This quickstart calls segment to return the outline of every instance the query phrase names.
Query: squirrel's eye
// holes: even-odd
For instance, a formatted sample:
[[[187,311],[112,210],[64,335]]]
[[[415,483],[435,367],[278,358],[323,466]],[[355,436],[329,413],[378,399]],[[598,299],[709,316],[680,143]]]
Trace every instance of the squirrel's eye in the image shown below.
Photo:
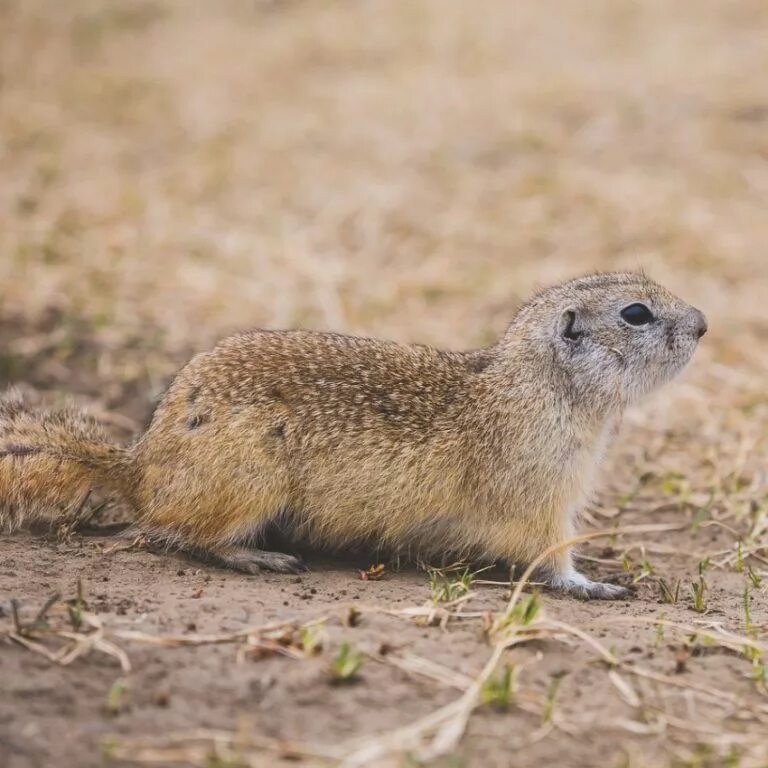
[[[655,318],[648,307],[640,303],[634,303],[621,310],[621,316],[624,321],[633,326],[639,326],[648,324]]]

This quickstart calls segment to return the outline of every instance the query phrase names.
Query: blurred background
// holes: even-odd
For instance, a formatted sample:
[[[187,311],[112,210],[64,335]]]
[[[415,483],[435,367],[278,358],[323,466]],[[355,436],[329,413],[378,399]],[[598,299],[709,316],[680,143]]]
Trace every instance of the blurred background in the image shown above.
[[[1,0],[0,22],[0,379],[89,394],[111,407],[140,417],[184,358],[236,328],[305,326],[459,347],[485,344],[503,329],[521,298],[538,286],[593,269],[641,268],[708,313],[712,330],[696,362],[702,380],[712,375],[714,391],[756,384],[765,376],[768,155],[768,6],[762,0],[675,2],[622,0],[539,2],[412,0],[231,0],[213,3],[190,0]]]
[[[768,2],[764,0],[167,0],[0,0],[0,385],[21,384],[33,398],[75,397],[123,440],[138,433],[172,374],[187,358],[236,328],[303,326],[460,348],[487,344],[504,329],[520,302],[538,287],[596,269],[641,268],[708,315],[710,328],[687,375],[630,414],[613,449],[599,499],[584,515],[597,528],[632,522],[691,522],[690,530],[645,538],[624,550],[594,547],[584,566],[643,580],[637,602],[588,605],[547,596],[547,610],[592,632],[608,647],[668,675],[672,685],[617,684],[589,645],[534,647],[513,656],[536,708],[473,718],[464,762],[451,758],[440,765],[507,768],[512,751],[520,765],[624,766],[765,766],[766,663],[737,644],[708,649],[648,624],[607,624],[609,619],[664,617],[765,635],[768,542]],[[232,647],[129,650],[138,659],[124,710],[105,712],[118,672],[107,663],[61,670],[26,650],[0,655],[10,692],[0,704],[0,747],[18,744],[21,765],[102,765],[98,743],[111,734],[160,736],[199,727],[232,728],[254,716],[257,735],[330,744],[414,722],[459,694],[452,688],[404,679],[402,670],[369,663],[360,687],[329,687],[321,670],[348,629],[334,623],[331,650],[316,663],[272,660],[235,666]],[[27,611],[42,605],[55,587],[70,596],[82,577],[106,626],[139,626],[154,632],[220,632],[273,617],[336,615],[346,599],[395,606],[429,599],[425,576],[412,569],[370,584],[339,562],[319,569],[303,585],[267,576],[254,581],[135,551],[102,556],[102,541],[80,537],[58,544],[22,534],[3,541],[0,593],[23,595]],[[411,648],[421,657],[473,676],[487,663],[488,647],[477,624],[442,631],[368,613],[351,641]],[[692,612],[689,590],[703,585],[711,555],[705,617]],[[483,610],[507,604],[499,589],[482,593]],[[673,606],[659,591],[662,577],[674,586]],[[556,690],[558,731],[548,731]]]

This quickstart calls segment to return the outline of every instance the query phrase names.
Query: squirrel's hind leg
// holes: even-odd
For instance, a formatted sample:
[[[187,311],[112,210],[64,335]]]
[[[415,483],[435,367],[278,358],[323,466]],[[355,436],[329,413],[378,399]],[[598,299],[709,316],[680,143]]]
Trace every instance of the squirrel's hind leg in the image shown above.
[[[249,574],[257,574],[263,571],[270,571],[278,573],[299,573],[309,570],[300,557],[278,552],[258,549],[231,543],[204,543],[192,541],[166,529],[151,528],[149,529],[138,526],[130,529],[131,533],[139,533],[143,535],[148,549],[157,554],[177,552],[202,562]]]
[[[202,546],[198,544],[189,544],[176,540],[170,540],[161,534],[153,533],[145,534],[148,549],[158,554],[175,551],[202,562],[249,574],[257,574],[263,571],[271,571],[277,573],[301,573],[309,569],[300,557],[278,552],[256,549],[235,545],[224,545]]]
[[[238,571],[251,574],[255,574],[265,570],[280,573],[299,573],[309,570],[301,558],[283,553],[233,546],[219,546],[203,554],[203,558],[215,564]]]

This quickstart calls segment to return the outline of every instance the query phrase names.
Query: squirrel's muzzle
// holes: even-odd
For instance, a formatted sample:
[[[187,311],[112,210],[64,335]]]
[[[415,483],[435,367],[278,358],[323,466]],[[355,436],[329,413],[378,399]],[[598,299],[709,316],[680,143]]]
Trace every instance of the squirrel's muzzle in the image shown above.
[[[705,315],[697,309],[694,309],[694,327],[697,338],[701,338],[708,331],[708,324]]]

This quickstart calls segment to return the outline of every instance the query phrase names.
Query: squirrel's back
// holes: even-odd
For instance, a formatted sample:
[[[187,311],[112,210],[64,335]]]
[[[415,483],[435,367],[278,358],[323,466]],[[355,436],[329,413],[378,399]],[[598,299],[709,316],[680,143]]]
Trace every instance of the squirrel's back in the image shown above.
[[[180,372],[157,411],[153,423],[173,408],[180,426],[188,426],[190,420],[201,425],[212,420],[215,413],[238,413],[250,409],[279,412],[304,421],[304,429],[320,431],[331,425],[339,425],[349,431],[387,430],[391,426],[421,436],[436,427],[466,391],[468,380],[484,370],[492,361],[488,350],[464,353],[448,352],[421,345],[405,345],[387,341],[311,331],[267,331],[259,330],[230,336],[208,352],[198,355]]]

